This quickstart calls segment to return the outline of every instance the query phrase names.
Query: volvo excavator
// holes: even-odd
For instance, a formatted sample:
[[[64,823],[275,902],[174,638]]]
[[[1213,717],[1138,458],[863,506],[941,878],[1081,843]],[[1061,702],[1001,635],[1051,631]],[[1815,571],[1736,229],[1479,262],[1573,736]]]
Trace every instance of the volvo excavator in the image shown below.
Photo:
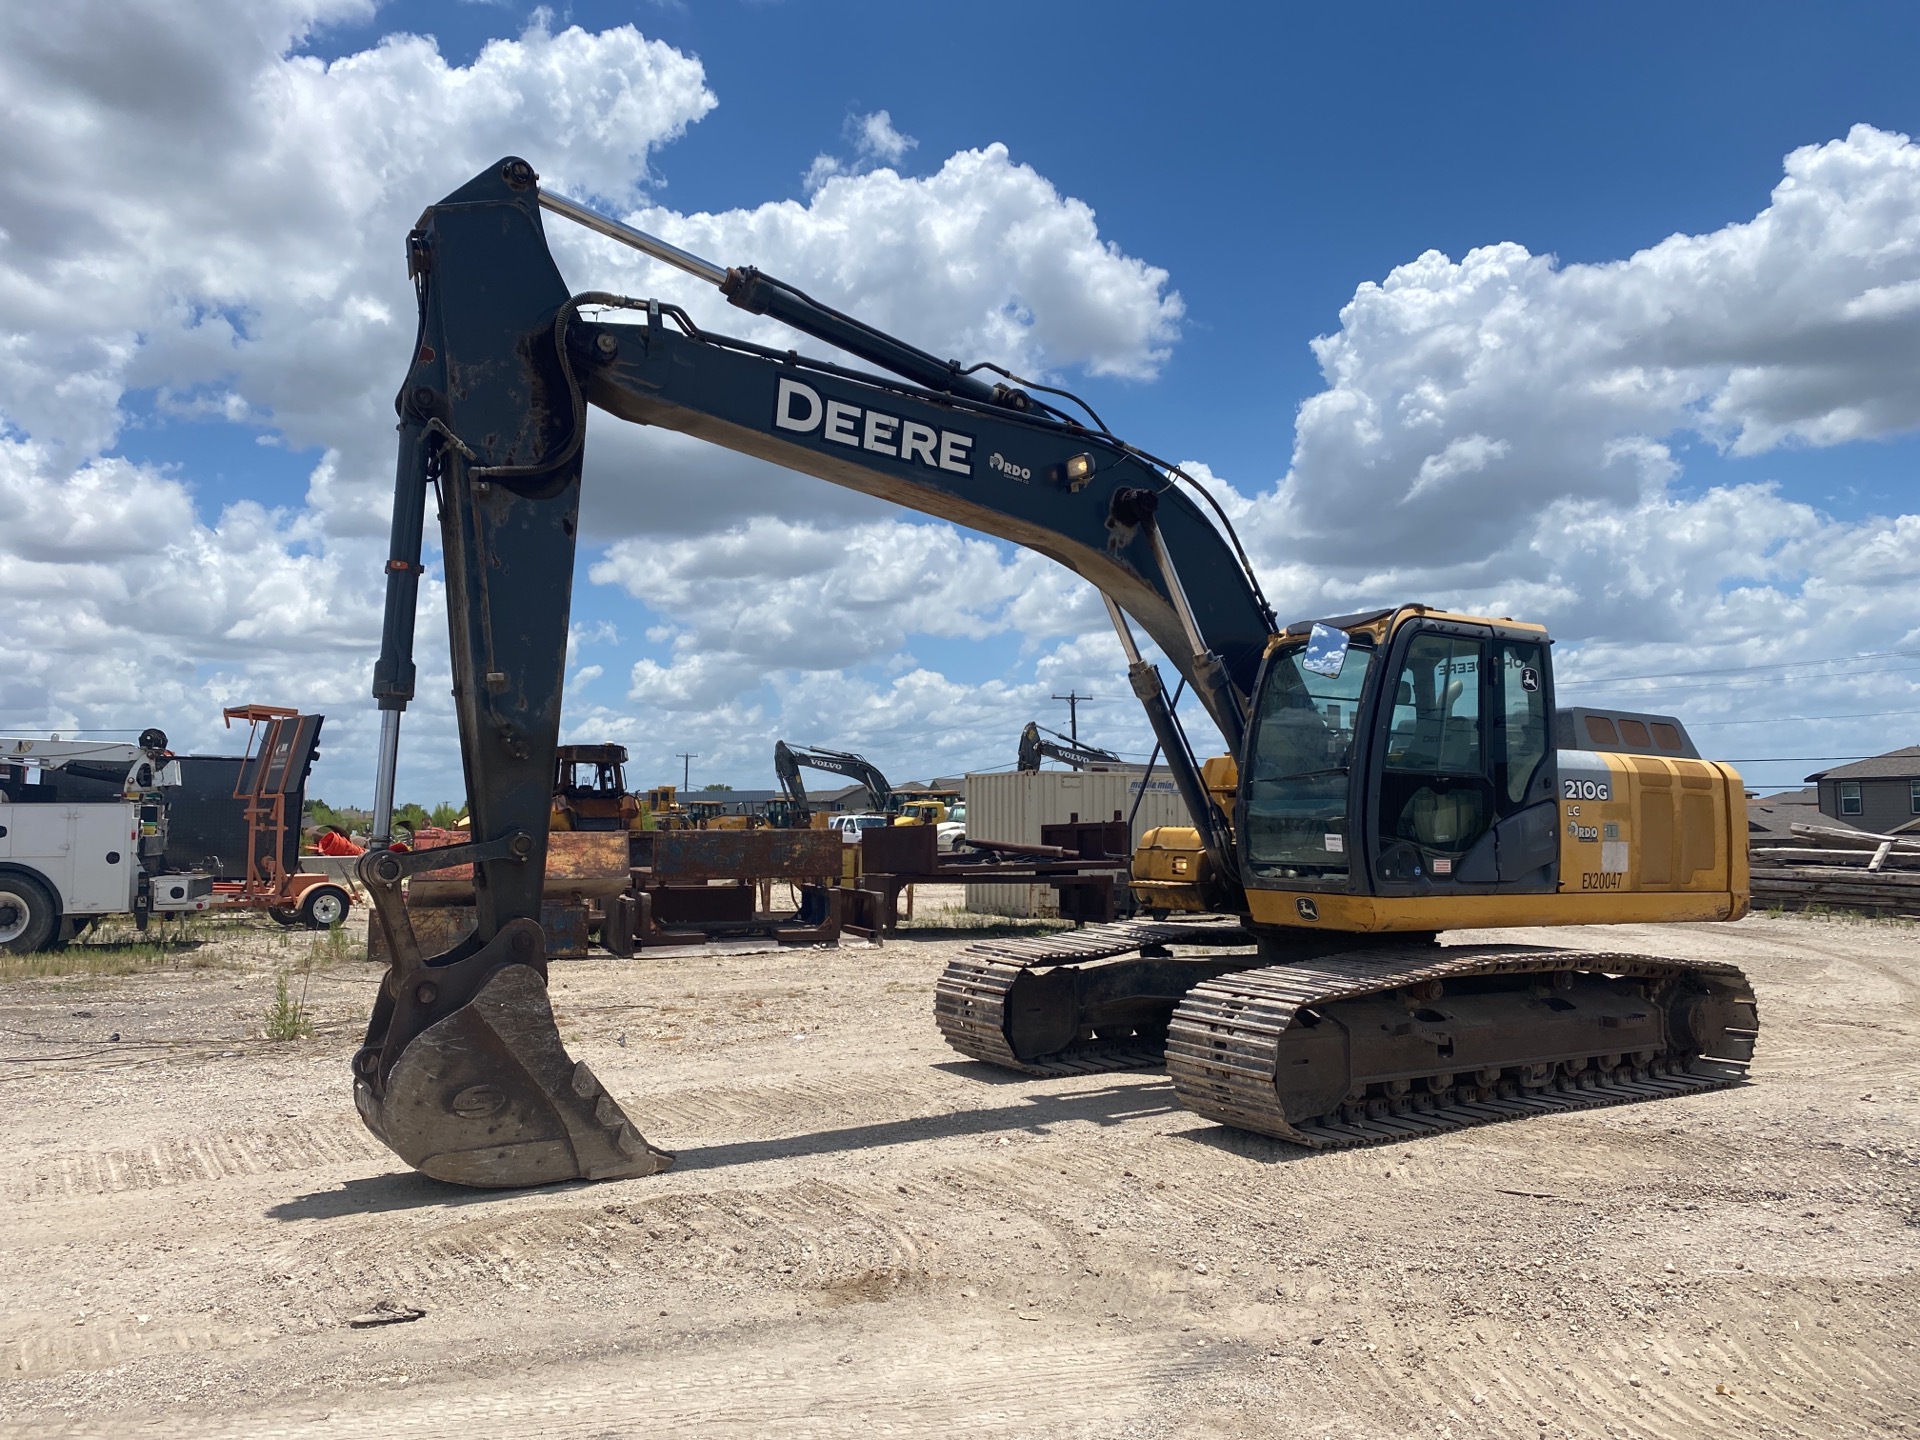
[[[1736,920],[1750,903],[1741,777],[1700,756],[1672,718],[1557,708],[1548,635],[1537,625],[1413,604],[1279,625],[1225,514],[1188,475],[1119,438],[1082,402],[994,367],[940,360],[752,267],[723,268],[543,188],[528,162],[508,157],[427,210],[407,242],[421,323],[404,385],[383,643],[373,685],[382,713],[374,831],[389,834],[401,715],[414,691],[413,630],[427,497],[439,508],[457,713],[471,810],[471,842],[424,853],[372,848],[360,866],[393,956],[353,1070],[357,1106],[371,1130],[412,1165],[443,1180],[488,1187],[644,1175],[670,1164],[559,1039],[548,998],[539,912],[588,408],[684,433],[1039,550],[1099,589],[1166,765],[1193,823],[1149,832],[1134,859],[1133,891],[1150,918],[977,947],[950,964],[934,995],[936,1023],[962,1054],[1037,1075],[1163,1062],[1181,1103],[1220,1123],[1318,1148],[1398,1140],[1475,1124],[1730,1086],[1746,1074],[1759,1023],[1750,985],[1734,966],[1603,950],[1439,942],[1458,928]],[[835,351],[817,358],[711,332],[668,301],[568,288],[548,250],[545,214],[583,225],[715,286],[729,302]],[[444,954],[421,950],[400,897],[402,879],[457,863],[474,866],[477,928]],[[1228,747],[1201,763],[1139,634],[1166,655]]]
[[[1030,720],[1023,729],[1019,738],[1017,754],[1017,771],[1023,773],[1039,772],[1045,759],[1053,759],[1075,770],[1124,766],[1126,762],[1118,755],[1098,747],[1083,744],[1075,739],[1046,730]]]
[[[894,795],[891,785],[880,770],[858,754],[790,746],[785,741],[775,741],[774,760],[776,774],[788,798],[788,810],[804,826],[812,811],[799,770],[804,767],[838,774],[856,781],[867,789],[875,813],[887,814],[893,809]]]

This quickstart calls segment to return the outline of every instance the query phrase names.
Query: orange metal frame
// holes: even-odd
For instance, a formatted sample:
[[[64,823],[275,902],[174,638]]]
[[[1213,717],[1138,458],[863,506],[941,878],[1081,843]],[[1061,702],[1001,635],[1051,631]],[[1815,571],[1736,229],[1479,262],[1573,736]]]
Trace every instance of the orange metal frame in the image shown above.
[[[285,795],[269,788],[271,766],[265,762],[279,744],[283,725],[301,715],[295,708],[247,704],[222,710],[228,728],[237,719],[249,722],[248,740],[233,797],[243,803],[248,827],[248,862],[245,880],[215,882],[214,891],[229,905],[273,908],[289,906],[311,884],[325,879],[286,872],[281,860],[286,831]]]

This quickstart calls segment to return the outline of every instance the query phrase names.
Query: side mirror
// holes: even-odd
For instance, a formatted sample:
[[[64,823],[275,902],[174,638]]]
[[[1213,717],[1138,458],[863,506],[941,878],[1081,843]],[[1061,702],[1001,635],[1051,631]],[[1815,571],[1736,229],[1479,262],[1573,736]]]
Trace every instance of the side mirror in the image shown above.
[[[1338,678],[1342,671],[1350,643],[1346,632],[1317,621],[1312,628],[1302,665],[1306,671],[1331,679]]]

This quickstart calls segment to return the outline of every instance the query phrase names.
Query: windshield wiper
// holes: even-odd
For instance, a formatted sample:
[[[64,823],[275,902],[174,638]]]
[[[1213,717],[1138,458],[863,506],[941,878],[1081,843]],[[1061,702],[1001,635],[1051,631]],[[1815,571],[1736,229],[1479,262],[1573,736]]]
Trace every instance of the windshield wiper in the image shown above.
[[[1289,780],[1321,777],[1329,775],[1350,773],[1352,767],[1348,765],[1339,765],[1311,771],[1264,777],[1256,776],[1256,780]]]

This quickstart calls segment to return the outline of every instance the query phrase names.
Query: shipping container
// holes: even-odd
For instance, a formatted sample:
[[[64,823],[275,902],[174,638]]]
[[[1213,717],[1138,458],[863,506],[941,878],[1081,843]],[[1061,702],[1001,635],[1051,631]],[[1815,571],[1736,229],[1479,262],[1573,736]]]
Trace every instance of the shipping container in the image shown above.
[[[1042,825],[1080,820],[1097,821],[1132,818],[1132,841],[1137,846],[1142,833],[1159,826],[1193,824],[1167,772],[1158,769],[1147,779],[1144,766],[1104,770],[973,773],[967,776],[967,824],[969,838],[1039,845]],[[974,912],[1023,917],[1057,916],[1057,893],[1051,886],[1023,884],[984,884],[967,886],[967,908]]]

